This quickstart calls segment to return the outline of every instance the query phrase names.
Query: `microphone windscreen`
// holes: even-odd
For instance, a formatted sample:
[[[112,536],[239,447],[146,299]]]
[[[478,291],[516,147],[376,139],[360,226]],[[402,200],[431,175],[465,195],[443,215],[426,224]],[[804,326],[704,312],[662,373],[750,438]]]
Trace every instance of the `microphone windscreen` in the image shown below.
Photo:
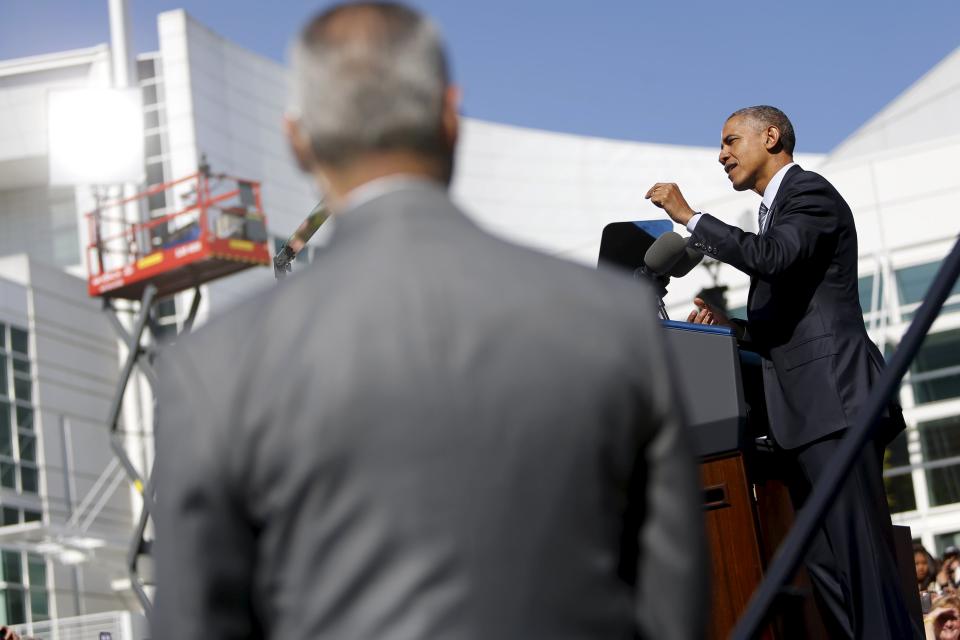
[[[669,231],[658,237],[645,253],[644,262],[648,268],[658,275],[667,275],[675,264],[685,255],[686,241],[677,232]]]
[[[686,275],[702,261],[703,257],[702,253],[687,246],[684,253],[671,269],[669,275],[672,277],[682,277]]]

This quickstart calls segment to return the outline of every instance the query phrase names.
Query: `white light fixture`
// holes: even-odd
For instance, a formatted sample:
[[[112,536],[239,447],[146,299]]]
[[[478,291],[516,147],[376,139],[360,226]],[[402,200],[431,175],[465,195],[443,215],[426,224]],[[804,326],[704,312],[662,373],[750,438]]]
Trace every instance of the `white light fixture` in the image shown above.
[[[129,89],[83,89],[50,91],[48,96],[49,161],[50,183],[54,185],[104,185],[142,182],[144,178],[144,148],[142,102],[139,88]]]

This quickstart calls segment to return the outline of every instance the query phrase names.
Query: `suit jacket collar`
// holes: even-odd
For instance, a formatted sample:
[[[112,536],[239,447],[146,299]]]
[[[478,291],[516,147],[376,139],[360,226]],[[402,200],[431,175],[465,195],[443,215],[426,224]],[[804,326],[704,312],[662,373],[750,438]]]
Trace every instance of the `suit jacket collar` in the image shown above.
[[[762,197],[762,202],[768,209],[772,209],[775,200],[780,188],[782,182],[786,175],[796,164],[792,162],[785,165],[774,174],[767,186]]]
[[[770,217],[769,221],[766,223],[765,228],[770,229],[776,220],[776,214],[777,206],[783,199],[782,194],[785,192],[786,188],[803,170],[799,165],[794,163],[789,168],[783,176],[772,201],[768,208]]]
[[[404,184],[402,188],[388,190],[362,202],[357,206],[336,215],[334,220],[335,224],[330,240],[331,246],[341,243],[348,238],[369,237],[373,234],[389,236],[395,241],[417,230],[429,229],[440,223],[452,220],[466,220],[466,218],[452,202],[445,187],[439,183],[425,180]]]

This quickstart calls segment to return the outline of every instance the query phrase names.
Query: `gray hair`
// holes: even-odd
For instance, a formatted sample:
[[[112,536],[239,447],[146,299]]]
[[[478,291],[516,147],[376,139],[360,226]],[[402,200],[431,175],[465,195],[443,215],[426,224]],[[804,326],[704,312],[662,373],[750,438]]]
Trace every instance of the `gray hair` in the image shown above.
[[[449,82],[447,62],[438,29],[426,18],[403,5],[387,2],[367,2],[335,6],[312,19],[300,35],[293,52],[295,102],[301,124],[317,160],[340,167],[370,151],[407,150],[433,156],[450,152],[444,144],[441,123],[444,95]]]
[[[750,118],[761,127],[775,126],[780,132],[780,141],[784,151],[792,157],[796,142],[795,132],[791,122],[784,112],[775,107],[767,105],[759,105],[740,109],[729,116],[728,120],[735,117],[742,116]]]

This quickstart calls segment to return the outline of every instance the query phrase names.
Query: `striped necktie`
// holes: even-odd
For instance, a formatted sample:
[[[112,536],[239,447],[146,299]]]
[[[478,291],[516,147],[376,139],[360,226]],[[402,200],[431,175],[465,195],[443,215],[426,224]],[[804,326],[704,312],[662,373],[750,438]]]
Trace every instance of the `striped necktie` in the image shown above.
[[[759,209],[758,230],[758,235],[762,235],[764,231],[764,225],[768,214],[768,210],[767,206],[762,202]]]

